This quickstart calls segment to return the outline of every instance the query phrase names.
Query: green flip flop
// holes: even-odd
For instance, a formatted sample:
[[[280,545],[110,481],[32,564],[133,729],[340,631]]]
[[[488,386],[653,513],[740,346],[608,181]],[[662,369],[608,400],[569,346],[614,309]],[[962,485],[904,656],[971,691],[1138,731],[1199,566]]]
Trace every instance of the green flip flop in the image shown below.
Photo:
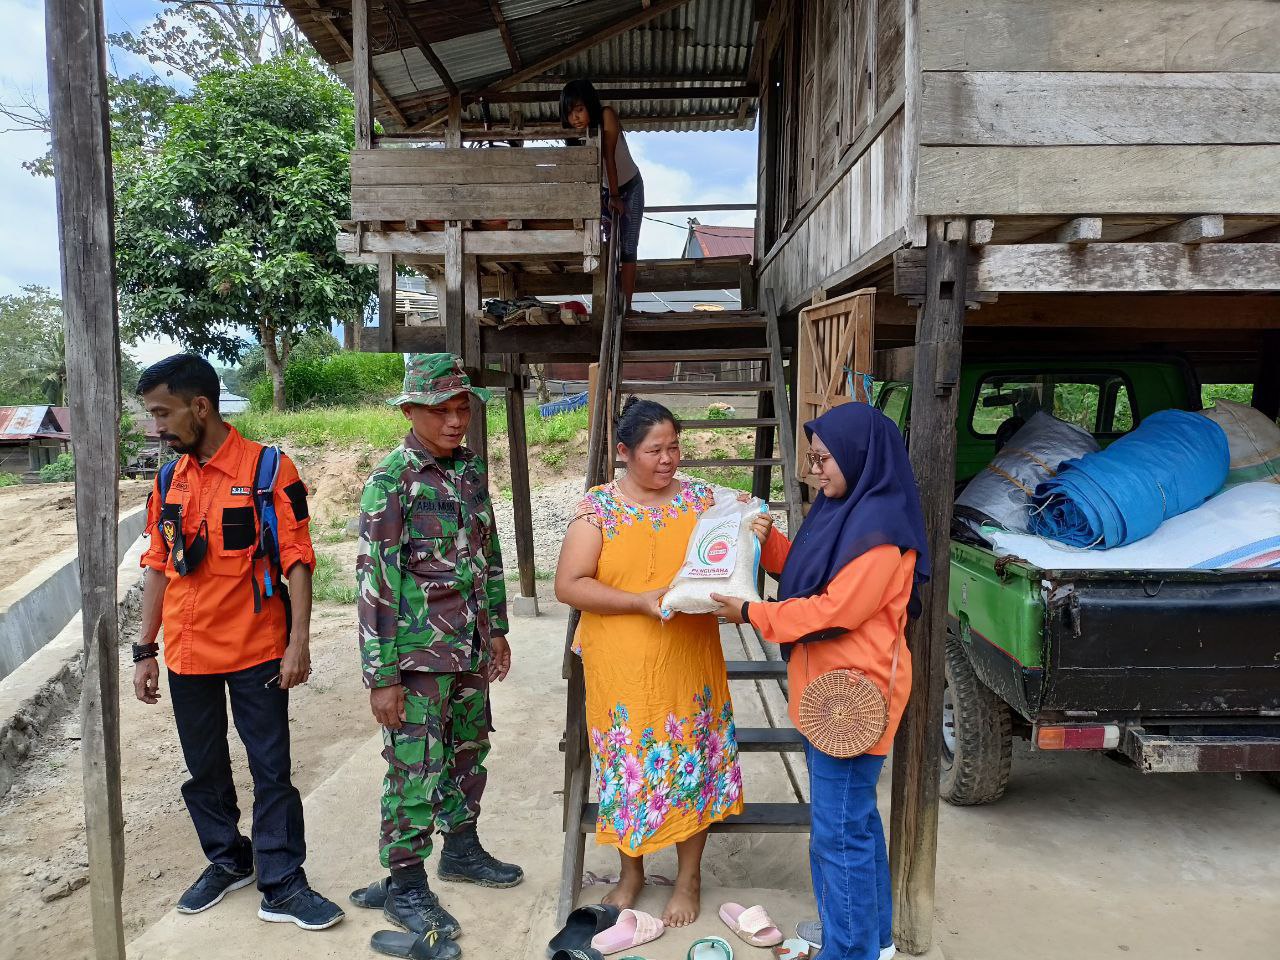
[[[694,942],[689,949],[686,960],[733,960],[733,950],[731,945],[722,938],[713,936],[700,939]]]

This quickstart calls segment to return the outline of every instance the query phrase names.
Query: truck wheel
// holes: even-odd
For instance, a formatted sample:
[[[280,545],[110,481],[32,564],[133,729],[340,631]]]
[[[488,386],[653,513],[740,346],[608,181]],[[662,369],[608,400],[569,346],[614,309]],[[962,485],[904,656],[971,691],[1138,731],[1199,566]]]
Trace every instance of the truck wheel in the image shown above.
[[[1010,773],[1012,744],[1011,716],[1008,705],[983,684],[976,676],[966,650],[958,638],[948,633],[946,649],[946,664],[943,709],[943,739],[941,755],[941,797],[952,805],[978,805],[996,801],[1004,794]]]

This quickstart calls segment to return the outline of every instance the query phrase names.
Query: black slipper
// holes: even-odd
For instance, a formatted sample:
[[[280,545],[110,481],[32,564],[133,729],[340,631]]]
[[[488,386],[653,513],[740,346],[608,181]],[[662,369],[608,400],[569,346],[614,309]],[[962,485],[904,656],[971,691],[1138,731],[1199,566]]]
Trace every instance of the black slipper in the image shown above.
[[[564,955],[556,960],[581,960],[600,955],[590,948],[591,940],[596,934],[613,926],[617,923],[621,909],[617,906],[605,904],[592,904],[574,910],[570,913],[562,930],[553,937],[548,946],[548,955],[552,956],[564,951]],[[578,950],[586,951],[581,958],[569,952]]]
[[[604,960],[604,955],[597,950],[589,946],[584,948],[580,948],[562,949],[555,952],[552,956],[552,960]]]
[[[349,896],[350,902],[359,907],[369,909],[383,909],[387,897],[389,878],[384,878],[370,884],[365,888],[352,891]]]
[[[370,946],[376,952],[384,955],[412,960],[454,960],[461,956],[461,949],[457,944],[433,929],[418,935],[393,931],[378,931],[371,937]]]

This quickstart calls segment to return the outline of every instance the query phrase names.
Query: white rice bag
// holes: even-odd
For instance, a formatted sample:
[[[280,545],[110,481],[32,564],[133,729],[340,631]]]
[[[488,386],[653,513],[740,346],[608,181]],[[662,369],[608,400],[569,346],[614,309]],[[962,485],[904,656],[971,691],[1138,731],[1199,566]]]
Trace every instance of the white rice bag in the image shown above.
[[[738,498],[738,490],[714,486],[715,504],[700,515],[690,537],[683,566],[679,570],[661,604],[664,618],[675,612],[694,614],[713,613],[720,605],[711,599],[712,592],[753,602],[762,601],[756,587],[760,560],[760,543],[750,528],[753,518],[767,511],[767,505],[756,497],[742,503]]]

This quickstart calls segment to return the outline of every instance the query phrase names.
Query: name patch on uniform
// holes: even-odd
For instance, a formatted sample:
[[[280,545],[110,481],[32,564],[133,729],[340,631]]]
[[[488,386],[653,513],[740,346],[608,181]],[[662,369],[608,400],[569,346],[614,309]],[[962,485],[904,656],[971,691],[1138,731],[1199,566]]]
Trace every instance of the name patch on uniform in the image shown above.
[[[450,500],[418,500],[414,506],[414,511],[424,513],[442,515],[447,515],[456,513],[457,507],[457,502]]]
[[[247,496],[251,495],[251,488],[246,486],[232,486],[230,493],[233,495],[240,495]]]

